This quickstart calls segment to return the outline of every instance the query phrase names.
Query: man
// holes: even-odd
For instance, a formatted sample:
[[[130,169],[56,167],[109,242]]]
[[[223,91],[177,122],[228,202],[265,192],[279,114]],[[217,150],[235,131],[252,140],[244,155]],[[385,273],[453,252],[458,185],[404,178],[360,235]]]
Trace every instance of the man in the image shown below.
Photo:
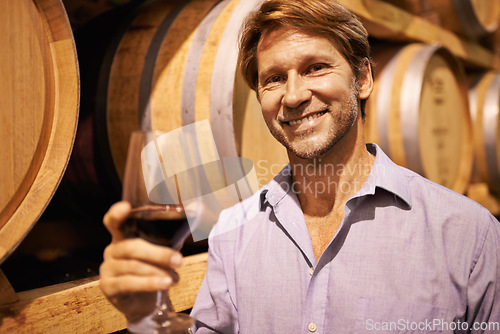
[[[257,94],[265,121],[274,137],[287,148],[290,163],[276,178],[243,203],[248,217],[239,228],[209,238],[209,255],[207,272],[192,313],[197,320],[195,327],[196,333],[356,333],[384,330],[403,332],[499,332],[500,321],[500,225],[487,211],[474,202],[392,163],[378,146],[365,144],[363,133],[364,102],[373,90],[373,79],[366,31],[353,15],[335,2],[324,0],[269,0],[247,19],[242,38],[239,61],[244,77]],[[171,250],[136,240],[124,240],[117,228],[130,210],[126,203],[119,203],[110,209],[104,220],[113,237],[113,242],[106,250],[101,272],[101,286],[106,295],[131,323],[139,322],[153,310],[153,295],[146,293],[169,287],[175,279],[169,273],[180,265],[180,255]],[[242,220],[237,207],[222,212],[215,230],[232,220]],[[146,299],[151,306],[145,309],[133,301]]]

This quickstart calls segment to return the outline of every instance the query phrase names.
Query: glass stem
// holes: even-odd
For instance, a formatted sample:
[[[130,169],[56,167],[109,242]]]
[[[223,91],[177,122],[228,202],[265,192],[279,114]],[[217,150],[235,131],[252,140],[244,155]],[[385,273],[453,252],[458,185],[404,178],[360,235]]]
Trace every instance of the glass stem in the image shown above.
[[[164,313],[169,312],[173,312],[173,307],[171,303],[170,299],[168,295],[168,290],[164,290],[162,291],[158,291],[157,294],[157,301],[156,305],[158,310]]]

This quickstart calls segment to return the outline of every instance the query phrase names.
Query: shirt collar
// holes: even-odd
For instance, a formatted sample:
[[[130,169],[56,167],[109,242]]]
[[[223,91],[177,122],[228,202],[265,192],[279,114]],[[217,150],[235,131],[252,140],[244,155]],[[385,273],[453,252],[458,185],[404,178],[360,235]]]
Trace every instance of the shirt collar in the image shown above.
[[[407,179],[404,173],[404,169],[393,162],[389,158],[377,144],[366,144],[368,151],[375,156],[375,160],[369,175],[364,185],[353,198],[369,195],[374,195],[377,188],[381,188],[393,194],[403,200],[410,209],[412,205],[411,194]],[[292,190],[291,167],[289,163],[270,183],[263,188],[260,199],[261,211],[268,204],[275,206]]]
[[[402,167],[395,164],[377,144],[366,144],[368,151],[376,157],[370,173],[362,189],[358,192],[357,196],[362,196],[366,194],[375,194],[376,188],[380,188],[392,193],[404,201],[410,209],[412,205],[411,193],[407,178]]]
[[[287,164],[274,178],[270,183],[265,186],[261,194],[261,212],[267,204],[274,206],[278,204],[292,189],[291,168],[290,164]]]

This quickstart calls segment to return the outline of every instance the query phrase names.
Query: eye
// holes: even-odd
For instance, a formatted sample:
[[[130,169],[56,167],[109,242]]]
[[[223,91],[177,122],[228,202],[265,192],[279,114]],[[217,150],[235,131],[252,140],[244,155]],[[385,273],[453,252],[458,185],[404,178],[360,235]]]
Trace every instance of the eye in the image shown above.
[[[277,75],[273,75],[269,77],[265,82],[266,85],[273,84],[275,84],[283,82],[284,80],[283,76]]]
[[[324,64],[312,64],[314,65],[310,66],[306,72],[307,74],[311,74],[322,71],[323,70],[328,67]]]

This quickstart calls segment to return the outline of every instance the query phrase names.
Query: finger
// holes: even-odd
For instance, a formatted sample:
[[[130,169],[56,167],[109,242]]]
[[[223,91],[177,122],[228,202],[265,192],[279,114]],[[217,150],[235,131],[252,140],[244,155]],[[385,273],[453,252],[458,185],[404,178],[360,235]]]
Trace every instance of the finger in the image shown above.
[[[155,266],[148,263],[134,260],[116,260],[110,261],[103,262],[100,268],[100,275],[103,277],[114,277],[130,275],[139,276],[153,276],[164,277],[171,276],[174,281],[178,280],[178,276],[173,269],[166,269]]]
[[[128,294],[148,292],[153,292],[167,289],[174,285],[174,281],[172,277],[168,276],[163,277],[153,276],[141,276],[125,275],[127,276],[101,278],[100,282],[100,286],[105,295],[110,297],[123,294]]]
[[[125,222],[131,210],[131,205],[127,202],[124,201],[113,204],[103,218],[103,222],[105,226],[110,233],[113,241],[119,241],[125,239],[126,237],[120,229],[121,225]]]
[[[121,259],[132,259],[148,263],[166,269],[176,269],[180,267],[182,263],[182,257],[181,253],[173,249],[166,247],[153,244],[139,238],[132,239],[126,239],[109,245],[104,252],[104,260]]]

